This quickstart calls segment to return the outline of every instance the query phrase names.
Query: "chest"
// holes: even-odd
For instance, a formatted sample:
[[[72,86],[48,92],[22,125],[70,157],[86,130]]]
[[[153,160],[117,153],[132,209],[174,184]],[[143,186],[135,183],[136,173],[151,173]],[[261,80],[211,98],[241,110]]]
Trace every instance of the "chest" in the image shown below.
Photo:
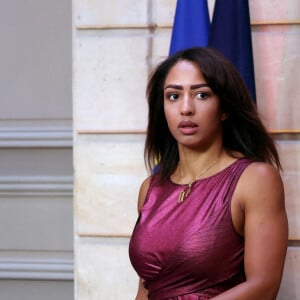
[[[178,192],[177,190],[161,195],[156,195],[156,201],[148,203],[143,209],[134,233],[134,238],[137,244],[136,253],[140,256],[139,261],[143,261],[149,274],[158,274],[162,270],[170,272],[176,269],[190,274],[199,275],[199,271],[202,277],[213,275],[211,271],[217,264],[219,269],[223,267],[226,269],[233,254],[239,252],[242,248],[242,243],[240,238],[235,231],[231,220],[230,197],[227,193],[214,193],[214,189],[206,192],[200,192],[198,186],[183,203],[177,203]],[[159,198],[164,197],[163,201]]]

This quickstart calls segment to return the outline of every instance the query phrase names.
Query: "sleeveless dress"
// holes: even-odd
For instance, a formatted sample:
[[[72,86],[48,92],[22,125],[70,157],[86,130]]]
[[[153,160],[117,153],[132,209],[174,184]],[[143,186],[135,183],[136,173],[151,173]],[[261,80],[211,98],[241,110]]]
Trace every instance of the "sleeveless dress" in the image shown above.
[[[153,175],[143,206],[132,234],[129,246],[129,254],[131,262],[139,276],[144,280],[144,284],[148,291],[149,300],[204,300],[209,299],[246,280],[243,267],[244,249],[244,240],[235,230],[232,222],[231,211],[231,199],[238,181],[242,173],[252,160],[243,158],[237,160],[223,170],[209,177],[201,179],[195,182],[191,191],[182,203],[178,203],[178,197],[183,188],[181,184],[176,184],[169,180],[163,184],[159,183],[157,176]]]

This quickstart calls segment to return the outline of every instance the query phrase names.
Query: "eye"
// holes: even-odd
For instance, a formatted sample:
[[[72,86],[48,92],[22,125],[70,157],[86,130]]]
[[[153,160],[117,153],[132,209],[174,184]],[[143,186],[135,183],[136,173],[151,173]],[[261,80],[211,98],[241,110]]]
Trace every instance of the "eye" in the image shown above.
[[[197,92],[199,93],[195,93],[197,94],[195,95],[197,99],[204,100],[208,98],[208,93],[204,92]]]
[[[167,99],[172,100],[170,101],[174,101],[178,100],[179,96],[177,93],[169,93],[171,94],[167,94]]]

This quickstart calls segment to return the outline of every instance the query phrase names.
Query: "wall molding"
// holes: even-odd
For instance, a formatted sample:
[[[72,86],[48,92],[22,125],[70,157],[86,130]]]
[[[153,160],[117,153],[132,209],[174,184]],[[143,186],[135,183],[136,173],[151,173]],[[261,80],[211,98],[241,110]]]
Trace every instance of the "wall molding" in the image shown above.
[[[71,281],[74,280],[74,266],[73,259],[59,259],[47,258],[49,259],[18,258],[14,259],[10,258],[0,258],[0,279],[37,280],[67,280]]]
[[[27,126],[29,127],[17,127],[13,128],[9,127],[5,127],[0,129],[0,148],[61,148],[72,147],[73,143],[73,135],[71,127],[48,127],[42,128]]]
[[[81,31],[84,30],[119,30],[117,29],[126,30],[138,30],[143,29],[154,30],[159,28],[164,29],[172,29],[173,25],[171,23],[161,24],[151,23],[149,24],[124,24],[126,25],[120,24],[115,25],[113,24],[104,25],[88,24],[78,24],[76,25],[76,29]],[[300,20],[296,19],[295,20],[291,20],[285,19],[287,20],[255,20],[251,21],[251,25],[253,26],[278,25],[300,25]]]
[[[73,193],[73,176],[50,176],[46,177],[36,176],[11,176],[7,177],[3,176],[0,176],[0,196],[11,196],[15,197],[22,196],[20,197],[29,196],[49,196],[72,197]]]

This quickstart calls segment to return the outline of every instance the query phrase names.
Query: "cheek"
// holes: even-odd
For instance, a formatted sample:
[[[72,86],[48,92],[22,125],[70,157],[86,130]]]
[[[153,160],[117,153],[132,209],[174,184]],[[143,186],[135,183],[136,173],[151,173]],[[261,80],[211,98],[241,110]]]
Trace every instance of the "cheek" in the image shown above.
[[[213,108],[205,113],[203,117],[203,122],[202,124],[207,126],[212,129],[215,129],[221,126],[222,126],[223,120],[223,115],[220,111],[215,109],[216,108]]]
[[[174,115],[172,111],[172,108],[170,106],[166,105],[164,105],[164,111],[165,117],[167,121],[168,124],[172,123],[173,119],[174,119]]]
[[[176,119],[174,116],[174,115],[171,110],[167,109],[165,111],[165,117],[167,124],[169,130],[172,135],[176,134],[176,129],[177,125],[175,124],[177,124]]]
[[[222,119],[222,113],[216,106],[212,105],[206,107],[205,110],[202,110],[202,116],[208,121],[213,121],[211,122],[219,121],[219,123]]]
[[[170,114],[165,114],[167,124],[170,130],[172,131],[172,129],[175,125],[173,124],[175,124],[174,120]]]
[[[210,114],[216,121],[221,122],[226,119],[226,114],[222,112],[220,107],[218,106],[220,105],[216,105],[211,107]]]

